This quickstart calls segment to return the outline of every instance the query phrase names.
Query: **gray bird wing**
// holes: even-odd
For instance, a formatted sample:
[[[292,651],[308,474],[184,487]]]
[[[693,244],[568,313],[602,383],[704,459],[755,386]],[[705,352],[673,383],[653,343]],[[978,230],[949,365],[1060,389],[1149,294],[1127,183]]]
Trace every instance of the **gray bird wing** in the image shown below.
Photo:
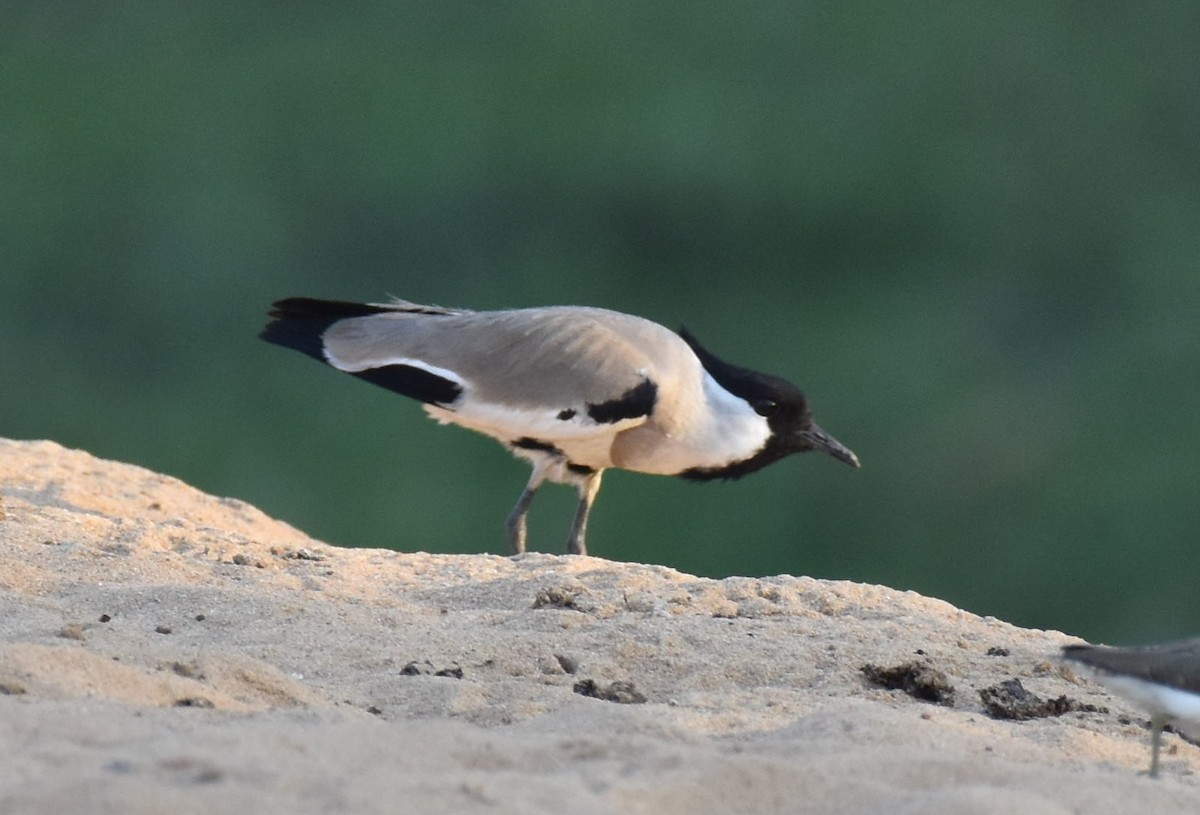
[[[330,363],[346,371],[359,372],[396,365],[415,366],[460,385],[463,394],[452,404],[436,406],[458,415],[449,419],[499,436],[516,434],[550,440],[631,427],[644,422],[652,411],[664,378],[661,361],[692,353],[677,335],[660,325],[641,318],[600,309],[576,307],[555,307],[490,312],[414,311],[405,303],[402,310],[337,321],[324,332],[323,340]]]

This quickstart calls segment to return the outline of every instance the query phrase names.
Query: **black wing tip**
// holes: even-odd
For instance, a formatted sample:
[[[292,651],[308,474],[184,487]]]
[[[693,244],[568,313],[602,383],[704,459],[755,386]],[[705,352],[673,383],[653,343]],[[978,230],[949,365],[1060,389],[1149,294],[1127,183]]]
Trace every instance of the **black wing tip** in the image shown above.
[[[334,324],[342,320],[397,311],[387,306],[303,297],[291,297],[274,302],[269,313],[271,319],[258,336],[266,342],[298,351],[326,364],[331,363],[325,352],[324,333]],[[386,365],[350,373],[355,377],[422,402],[443,406],[453,404],[462,393],[462,386],[456,382],[419,368],[403,365]]]
[[[324,352],[324,345],[321,338],[329,323],[319,324],[313,321],[300,320],[285,316],[273,316],[272,321],[267,324],[258,335],[260,339],[268,343],[298,351],[323,362],[327,361]]]
[[[281,299],[274,302],[267,315],[274,319],[326,319],[332,321],[345,318],[365,316],[387,312],[392,310],[385,306],[357,302],[304,297],[300,296]]]
[[[271,319],[259,334],[259,338],[269,343],[299,351],[322,362],[326,361],[322,336],[333,323],[343,319],[365,316],[387,311],[385,307],[360,303],[303,297],[291,297],[275,301],[267,314]]]

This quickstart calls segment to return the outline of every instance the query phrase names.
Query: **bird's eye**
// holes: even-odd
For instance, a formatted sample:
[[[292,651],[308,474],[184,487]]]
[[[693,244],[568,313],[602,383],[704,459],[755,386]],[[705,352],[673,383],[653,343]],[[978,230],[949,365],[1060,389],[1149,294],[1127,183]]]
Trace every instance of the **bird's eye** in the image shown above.
[[[752,406],[756,413],[764,417],[770,417],[778,410],[778,404],[775,400],[763,399],[754,402]]]

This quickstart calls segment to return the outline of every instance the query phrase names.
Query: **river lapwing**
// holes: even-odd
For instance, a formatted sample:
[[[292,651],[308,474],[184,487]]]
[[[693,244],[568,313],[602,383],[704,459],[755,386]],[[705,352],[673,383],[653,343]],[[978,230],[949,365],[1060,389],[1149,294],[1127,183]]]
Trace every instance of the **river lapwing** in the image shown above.
[[[1170,722],[1183,726],[1190,737],[1200,736],[1200,638],[1141,647],[1112,647],[1082,644],[1063,646],[1063,657],[1077,662],[1092,670],[1099,682],[1149,712],[1152,735],[1152,753],[1149,775],[1154,778],[1158,773],[1160,747],[1163,728]]]
[[[566,553],[586,555],[585,526],[606,468],[703,480],[739,478],[793,453],[820,451],[858,468],[857,456],[813,422],[804,394],[786,380],[728,364],[707,351],[685,328],[677,334],[649,320],[600,308],[564,306],[494,311],[474,311],[396,301],[378,305],[291,297],[274,303],[261,337],[268,342],[295,349],[359,378],[420,401],[433,419],[485,433],[532,463],[532,474],[505,524],[513,553],[525,551],[527,509],[544,480],[575,485],[580,497],[566,546]]]

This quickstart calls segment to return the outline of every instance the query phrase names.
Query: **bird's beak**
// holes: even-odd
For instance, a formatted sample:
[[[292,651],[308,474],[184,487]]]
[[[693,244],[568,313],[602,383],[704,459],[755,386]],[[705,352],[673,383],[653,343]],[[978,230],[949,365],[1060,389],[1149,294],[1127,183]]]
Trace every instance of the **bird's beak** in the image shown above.
[[[803,445],[803,449],[816,451],[825,453],[855,468],[860,467],[860,462],[855,453],[834,438],[816,424],[812,424],[809,429],[799,431],[796,435]]]

